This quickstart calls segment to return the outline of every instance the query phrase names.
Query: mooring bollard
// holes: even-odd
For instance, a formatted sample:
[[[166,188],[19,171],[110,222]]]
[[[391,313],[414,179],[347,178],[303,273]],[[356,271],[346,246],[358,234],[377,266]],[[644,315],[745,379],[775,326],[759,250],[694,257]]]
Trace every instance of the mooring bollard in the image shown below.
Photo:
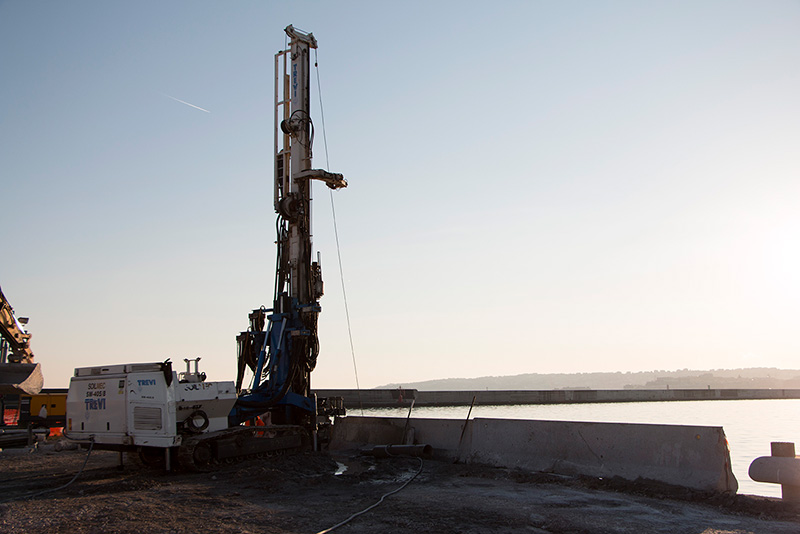
[[[782,490],[782,500],[789,502],[800,502],[800,458],[796,458],[795,444],[791,442],[771,442],[771,456],[757,458],[751,464],[749,470],[750,477],[755,481],[781,484]]]
[[[793,442],[771,442],[771,457],[786,457],[796,459],[795,445]],[[782,494],[782,499],[787,501],[800,502],[800,486],[783,483],[781,484]]]

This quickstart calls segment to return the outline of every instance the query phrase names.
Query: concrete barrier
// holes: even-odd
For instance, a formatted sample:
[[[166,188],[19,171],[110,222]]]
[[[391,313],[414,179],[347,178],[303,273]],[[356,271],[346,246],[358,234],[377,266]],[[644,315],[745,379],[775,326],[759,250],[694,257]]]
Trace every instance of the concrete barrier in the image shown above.
[[[627,480],[647,479],[703,491],[734,492],[739,488],[731,469],[730,457],[723,429],[718,427],[494,419],[477,418],[469,421],[462,437],[464,421],[444,419],[411,419],[409,427],[413,430],[414,442],[432,445],[435,458],[570,475],[585,475],[599,477],[620,477]],[[403,442],[406,423],[405,418],[347,417],[335,421],[331,449],[349,449]]]

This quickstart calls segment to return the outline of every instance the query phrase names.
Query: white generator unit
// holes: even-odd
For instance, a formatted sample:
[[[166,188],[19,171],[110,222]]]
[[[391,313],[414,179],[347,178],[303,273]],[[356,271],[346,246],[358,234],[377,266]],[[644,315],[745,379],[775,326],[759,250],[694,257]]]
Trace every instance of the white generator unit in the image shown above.
[[[198,359],[186,360],[187,372],[179,374],[173,371],[171,363],[145,363],[76,368],[71,379],[67,400],[67,436],[76,440],[92,440],[97,448],[119,450],[140,450],[144,447],[163,448],[179,447],[187,436],[224,430],[228,428],[228,416],[237,398],[233,381],[223,382],[205,382],[205,374],[197,371]],[[195,362],[195,371],[189,372],[190,362]]]

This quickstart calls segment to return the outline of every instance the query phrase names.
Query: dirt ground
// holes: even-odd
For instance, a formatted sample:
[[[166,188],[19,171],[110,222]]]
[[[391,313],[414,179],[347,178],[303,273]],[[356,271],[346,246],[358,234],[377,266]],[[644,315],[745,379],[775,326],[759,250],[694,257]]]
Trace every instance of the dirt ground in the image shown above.
[[[579,479],[471,465],[457,465],[430,460],[412,458],[373,459],[354,455],[301,454],[254,459],[234,464],[222,464],[209,473],[166,473],[128,462],[119,470],[117,452],[93,451],[81,476],[66,489],[59,489],[79,471],[87,454],[82,450],[55,452],[52,444],[42,444],[38,450],[8,449],[0,453],[0,532],[7,533],[267,533],[320,533],[374,504],[420,472],[404,489],[387,497],[381,504],[335,530],[339,533],[413,532],[418,533],[656,533],[683,534],[800,533],[800,510],[775,499],[740,496],[706,496],[611,480]],[[57,490],[34,496],[38,491]]]

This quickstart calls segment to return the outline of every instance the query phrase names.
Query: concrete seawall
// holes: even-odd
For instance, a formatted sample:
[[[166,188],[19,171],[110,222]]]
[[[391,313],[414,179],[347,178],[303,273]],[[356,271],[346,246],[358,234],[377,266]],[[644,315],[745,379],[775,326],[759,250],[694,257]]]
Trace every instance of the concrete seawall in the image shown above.
[[[347,416],[336,420],[331,448],[340,450],[360,448],[369,445],[397,444],[409,441],[431,445],[434,449],[434,456],[441,459],[522,469],[529,471],[600,477],[618,477],[633,481],[641,478],[703,491],[736,492],[738,484],[731,470],[730,456],[722,427],[518,420],[476,418],[468,422],[446,419],[410,419],[407,430],[405,418]]]
[[[316,390],[318,397],[339,396],[344,397],[346,407],[350,409],[359,408],[408,406],[413,399],[415,406],[453,406],[470,405],[474,396],[476,404],[483,405],[553,404],[584,403],[684,401],[693,400],[731,400],[776,399],[800,399],[800,389],[681,389],[659,390],[502,390],[460,391],[421,391],[413,389],[381,389],[359,390],[337,389],[333,390]]]

